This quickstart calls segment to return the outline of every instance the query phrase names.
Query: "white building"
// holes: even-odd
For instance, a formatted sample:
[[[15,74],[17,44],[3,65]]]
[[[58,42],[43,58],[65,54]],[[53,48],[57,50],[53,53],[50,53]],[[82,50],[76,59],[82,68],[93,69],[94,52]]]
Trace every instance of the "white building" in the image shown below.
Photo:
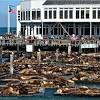
[[[20,4],[20,5],[17,6],[17,36],[21,35],[27,37],[31,36],[33,37],[44,38],[42,37],[53,38],[64,38],[65,35],[70,35],[74,34],[79,35],[88,35],[93,36],[91,35],[99,36],[100,34],[100,0],[22,0]]]

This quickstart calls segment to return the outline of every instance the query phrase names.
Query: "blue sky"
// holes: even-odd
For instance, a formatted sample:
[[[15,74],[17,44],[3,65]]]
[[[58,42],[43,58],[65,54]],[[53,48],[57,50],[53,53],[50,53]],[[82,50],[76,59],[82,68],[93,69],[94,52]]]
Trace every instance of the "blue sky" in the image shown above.
[[[12,5],[17,6],[20,2],[20,0],[0,0],[0,27],[7,27],[7,23],[8,9],[8,5]],[[12,14],[11,15],[11,27],[15,27],[16,25],[16,15]]]

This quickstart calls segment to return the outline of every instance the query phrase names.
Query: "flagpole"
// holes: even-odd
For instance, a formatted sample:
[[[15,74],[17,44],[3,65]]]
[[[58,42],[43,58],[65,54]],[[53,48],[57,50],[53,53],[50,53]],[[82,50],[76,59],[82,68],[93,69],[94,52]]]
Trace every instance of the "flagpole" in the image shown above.
[[[10,17],[9,8],[9,4],[8,6],[8,34],[10,34]]]

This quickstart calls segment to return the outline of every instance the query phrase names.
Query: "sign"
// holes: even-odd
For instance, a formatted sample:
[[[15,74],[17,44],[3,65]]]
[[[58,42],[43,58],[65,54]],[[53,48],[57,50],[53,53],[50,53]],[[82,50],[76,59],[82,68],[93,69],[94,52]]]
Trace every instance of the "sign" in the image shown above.
[[[33,45],[26,45],[26,52],[33,52]]]
[[[81,47],[82,49],[87,48],[98,48],[98,45],[96,44],[81,44]]]

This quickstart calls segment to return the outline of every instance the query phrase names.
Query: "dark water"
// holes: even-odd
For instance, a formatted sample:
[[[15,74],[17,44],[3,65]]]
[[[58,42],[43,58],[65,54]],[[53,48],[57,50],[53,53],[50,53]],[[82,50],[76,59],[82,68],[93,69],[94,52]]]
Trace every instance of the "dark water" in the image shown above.
[[[55,90],[49,89],[47,89],[45,94],[37,96],[32,96],[28,97],[30,96],[26,96],[12,97],[7,97],[9,96],[5,97],[0,97],[0,100],[100,100],[100,98],[98,97],[83,97],[69,96],[55,96],[53,95],[54,91]]]
[[[7,27],[0,27],[0,35],[3,35],[7,33]],[[15,27],[11,27],[10,30],[11,33],[16,33],[16,28]]]
[[[21,96],[23,97],[0,97],[0,100],[100,100],[100,98],[98,97],[77,97],[63,96],[64,97],[58,96],[37,96],[27,97]]]

